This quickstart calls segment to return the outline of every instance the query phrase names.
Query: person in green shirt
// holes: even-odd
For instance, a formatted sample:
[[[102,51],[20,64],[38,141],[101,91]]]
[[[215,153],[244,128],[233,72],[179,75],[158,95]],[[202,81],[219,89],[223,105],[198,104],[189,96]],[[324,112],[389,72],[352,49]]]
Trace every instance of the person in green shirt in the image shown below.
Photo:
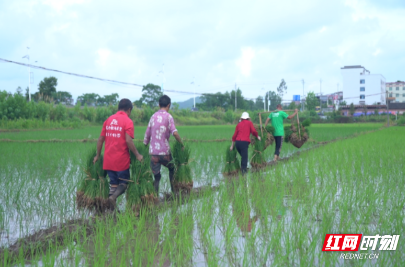
[[[292,115],[288,116],[288,114],[283,111],[282,110],[282,105],[278,103],[277,107],[277,111],[270,113],[265,123],[265,128],[270,120],[271,120],[272,125],[275,129],[274,136],[276,143],[275,153],[274,157],[274,161],[277,161],[279,158],[280,151],[282,147],[283,140],[284,134],[284,129],[283,122],[285,118],[291,119],[298,114],[298,109],[295,109],[294,113]]]

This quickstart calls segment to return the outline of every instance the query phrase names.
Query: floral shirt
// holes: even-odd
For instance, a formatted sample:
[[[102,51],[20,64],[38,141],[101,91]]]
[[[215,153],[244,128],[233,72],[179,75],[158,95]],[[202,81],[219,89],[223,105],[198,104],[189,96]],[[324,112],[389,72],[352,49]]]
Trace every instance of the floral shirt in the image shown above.
[[[172,116],[168,112],[161,110],[159,110],[152,116],[149,122],[144,138],[144,144],[146,145],[150,143],[149,150],[149,155],[170,155],[170,150],[169,139],[172,134],[176,131],[174,120]]]

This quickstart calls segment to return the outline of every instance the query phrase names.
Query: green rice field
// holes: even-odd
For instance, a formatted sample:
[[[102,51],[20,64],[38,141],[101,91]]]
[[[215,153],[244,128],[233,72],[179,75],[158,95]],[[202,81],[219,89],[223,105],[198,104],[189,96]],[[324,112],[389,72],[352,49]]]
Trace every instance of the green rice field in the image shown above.
[[[75,203],[77,184],[84,176],[83,167],[88,150],[96,147],[94,142],[81,142],[82,139],[97,139],[102,127],[90,127],[72,130],[0,132],[0,188],[0,261],[3,266],[402,266],[405,261],[405,242],[402,235],[405,231],[405,186],[404,182],[405,170],[404,127],[383,128],[382,124],[363,124],[314,124],[309,127],[310,139],[300,150],[287,143],[283,144],[280,162],[256,171],[250,170],[246,176],[224,177],[222,173],[225,165],[225,149],[231,145],[231,139],[235,126],[178,126],[180,136],[190,140],[191,158],[190,168],[193,174],[194,188],[202,189],[175,200],[163,202],[154,209],[143,210],[138,218],[125,210],[125,197],[120,197],[118,203],[121,213],[114,215],[100,215],[76,209]],[[338,252],[321,252],[325,235],[341,233],[371,235],[401,235],[396,251],[367,251],[379,255],[377,260],[343,260]],[[168,171],[163,167],[160,192],[169,192]],[[274,144],[264,151],[264,158],[270,163],[274,153]],[[142,139],[146,127],[135,127],[135,139]],[[69,140],[69,142],[24,142],[28,140],[48,140],[52,139]],[[205,142],[216,139],[228,139],[229,141]],[[254,154],[250,147],[249,158]]]
[[[23,131],[0,132],[0,139],[23,140],[39,140],[60,139],[64,140],[81,139],[96,139],[100,135],[101,127],[99,126],[95,126],[78,129],[64,130]],[[373,130],[382,127],[383,123],[359,123],[355,124],[311,124],[311,137],[318,141],[327,141],[352,135],[358,133]],[[177,126],[180,136],[187,139],[203,140],[226,139],[230,140],[235,129],[235,125],[214,125],[210,126]],[[146,130],[146,126],[135,126],[135,139],[143,139]]]

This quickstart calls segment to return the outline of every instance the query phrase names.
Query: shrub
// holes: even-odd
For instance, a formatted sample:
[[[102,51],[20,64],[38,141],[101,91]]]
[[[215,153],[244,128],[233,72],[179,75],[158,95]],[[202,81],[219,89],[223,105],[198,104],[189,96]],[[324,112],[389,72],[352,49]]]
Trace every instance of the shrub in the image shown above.
[[[405,116],[403,116],[397,121],[397,125],[404,126],[405,126]]]
[[[225,114],[224,118],[225,122],[232,123],[236,120],[235,115],[231,110],[228,110]]]

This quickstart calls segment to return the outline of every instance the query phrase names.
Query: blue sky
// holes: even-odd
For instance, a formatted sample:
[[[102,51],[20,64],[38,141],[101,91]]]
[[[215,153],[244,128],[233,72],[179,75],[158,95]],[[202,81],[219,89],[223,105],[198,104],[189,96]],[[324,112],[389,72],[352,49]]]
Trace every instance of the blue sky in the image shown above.
[[[192,80],[194,76],[196,92],[225,92],[233,89],[235,83],[240,87],[245,97],[255,98],[266,90],[275,90],[281,79],[286,79],[289,93],[284,97],[287,101],[295,94],[302,94],[302,78],[305,82],[305,93],[312,91],[319,92],[322,78],[322,92],[332,93],[342,86],[340,68],[346,65],[362,65],[372,72],[382,74],[388,82],[405,79],[405,11],[404,1],[395,0],[381,1],[348,0],[342,1],[310,0],[306,1],[139,1],[44,0],[24,1],[0,1],[0,58],[26,62],[22,57],[28,53],[26,46],[30,47],[31,63],[50,68],[110,79],[140,84],[154,83],[161,84],[164,77],[158,75],[164,63],[165,89],[193,92]],[[94,92],[101,95],[113,93],[135,100],[141,96],[141,88],[118,85],[33,69],[34,77],[32,92],[37,91],[39,80],[51,75],[58,78],[58,90],[71,92],[75,98],[81,94]],[[24,67],[0,62],[0,89],[12,92],[19,86],[28,87],[28,70]],[[174,101],[184,101],[193,95],[177,93],[168,93]]]

